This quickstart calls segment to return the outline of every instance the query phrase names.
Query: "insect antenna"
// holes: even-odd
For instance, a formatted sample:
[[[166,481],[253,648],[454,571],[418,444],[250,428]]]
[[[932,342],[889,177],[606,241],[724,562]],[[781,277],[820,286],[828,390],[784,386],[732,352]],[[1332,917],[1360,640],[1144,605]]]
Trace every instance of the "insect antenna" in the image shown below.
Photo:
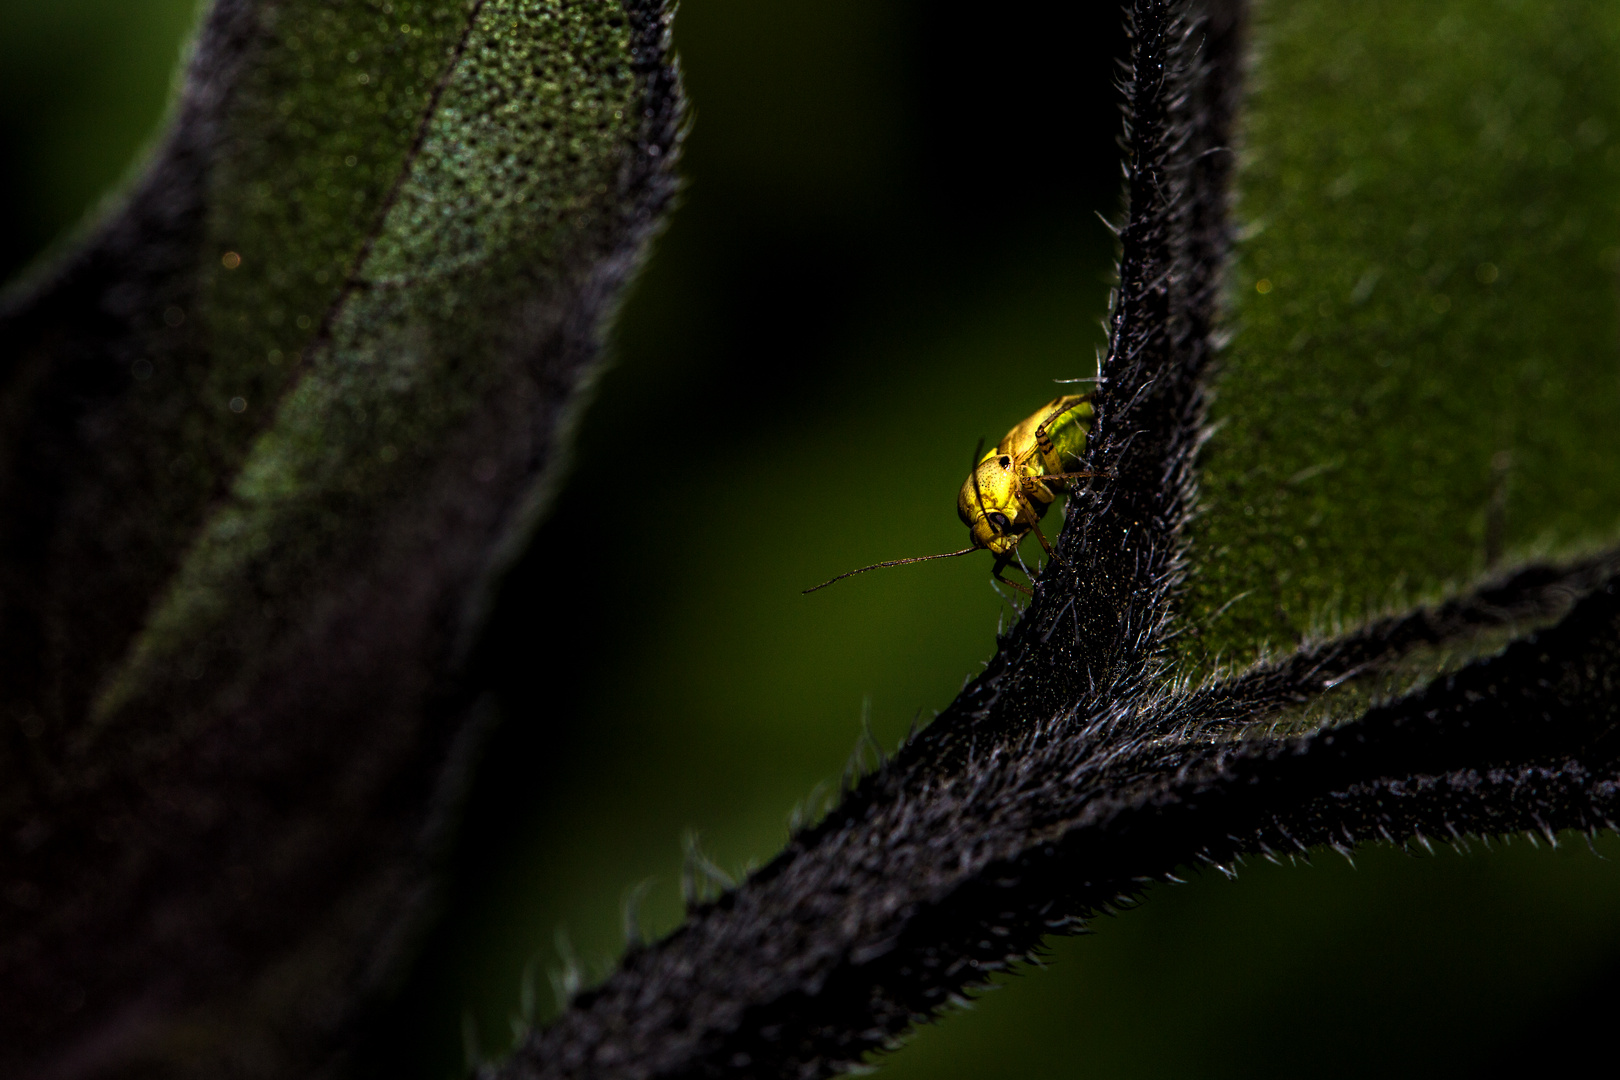
[[[1042,474],[1034,478],[1041,481],[1080,478],[1102,477],[1113,478],[1116,474],[1110,471],[1083,471],[1079,472],[1073,472]]]
[[[985,443],[985,437],[980,436],[969,465],[970,473],[977,469]]]
[[[980,549],[971,546],[958,551],[926,556],[906,558],[881,562],[841,574],[819,585],[803,590],[804,594],[812,593],[840,580],[875,569],[967,555]]]

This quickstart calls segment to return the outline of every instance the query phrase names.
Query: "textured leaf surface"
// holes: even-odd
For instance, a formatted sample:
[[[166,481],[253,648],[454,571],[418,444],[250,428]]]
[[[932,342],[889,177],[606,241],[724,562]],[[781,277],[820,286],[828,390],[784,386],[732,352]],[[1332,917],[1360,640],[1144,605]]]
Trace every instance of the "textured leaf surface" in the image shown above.
[[[345,1027],[386,976],[422,907],[429,865],[481,723],[455,678],[489,582],[541,509],[607,310],[669,202],[680,100],[658,3],[219,2],[207,16],[168,138],[123,204],[65,261],[14,293],[7,308],[0,405],[10,422],[0,446],[0,632],[8,658],[0,706],[13,733],[0,762],[8,847],[0,871],[15,901],[0,916],[0,1062],[84,1075],[151,1069],[163,1074],[266,1075],[306,1070],[340,1050]]]
[[[345,544],[371,545],[354,518],[400,501],[425,471],[442,468],[447,441],[498,387],[526,341],[563,329],[563,293],[602,284],[578,280],[625,225],[617,205],[639,123],[640,96],[628,18],[613,6],[538,7],[487,3],[438,19],[458,36],[440,50],[461,61],[436,79],[434,111],[415,129],[397,122],[411,138],[406,157],[375,171],[388,180],[375,231],[342,230],[343,214],[368,202],[366,173],[346,183],[356,132],[342,121],[353,111],[386,127],[391,104],[385,87],[366,94],[365,48],[386,51],[373,25],[351,34],[328,8],[307,23],[278,16],[277,72],[309,70],[306,49],[333,67],[330,84],[361,87],[356,101],[310,103],[306,110],[334,124],[332,138],[297,147],[296,190],[278,192],[273,181],[237,181],[254,194],[245,207],[220,208],[248,239],[238,256],[267,263],[262,291],[249,279],[238,296],[270,311],[248,310],[222,296],[210,314],[221,329],[261,329],[260,348],[227,339],[213,348],[228,359],[209,373],[227,384],[212,397],[222,418],[258,388],[230,367],[278,373],[276,343],[282,287],[294,324],[321,325],[306,364],[243,460],[226,505],[216,508],[128,663],[96,707],[112,713],[140,688],[197,676],[223,645],[240,673],[264,655],[278,620],[273,601],[300,580],[315,582]],[[480,446],[465,478],[487,487],[533,452]],[[270,164],[251,152],[239,166],[247,176],[276,176]],[[296,35],[300,26],[318,42],[327,23],[327,48],[310,50]],[[297,95],[285,92],[272,110],[298,113]],[[347,249],[329,254],[330,236],[346,231]],[[342,282],[330,297],[315,296],[328,279]],[[213,278],[237,279],[238,271],[210,268]],[[407,73],[418,66],[407,54],[397,60]]]
[[[1620,316],[1614,297],[1620,246],[1620,141],[1620,18],[1608,4],[1487,2],[1333,4],[1313,0],[1271,0],[1257,5],[1252,86],[1246,105],[1236,212],[1244,238],[1233,283],[1235,339],[1216,389],[1217,432],[1202,463],[1206,513],[1194,530],[1196,573],[1187,612],[1206,654],[1238,660],[1464,582],[1498,560],[1590,543],[1614,534],[1620,484]]]

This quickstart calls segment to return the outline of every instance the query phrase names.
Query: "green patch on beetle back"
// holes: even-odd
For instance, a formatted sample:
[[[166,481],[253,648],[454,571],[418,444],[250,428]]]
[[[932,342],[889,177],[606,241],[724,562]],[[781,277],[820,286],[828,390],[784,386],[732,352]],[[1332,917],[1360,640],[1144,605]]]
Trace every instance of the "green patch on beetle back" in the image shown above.
[[[1497,563],[1611,536],[1620,520],[1620,332],[1615,289],[1620,223],[1620,10],[1597,1],[1542,6],[1508,0],[1343,4],[1319,0],[1273,0],[1255,13],[1256,62],[1246,111],[1237,218],[1246,227],[1233,277],[1235,342],[1225,357],[1214,413],[1219,427],[1203,460],[1204,515],[1194,524],[1194,571],[1186,611],[1192,655],[1239,661],[1334,623],[1355,623],[1394,604],[1444,591]]]

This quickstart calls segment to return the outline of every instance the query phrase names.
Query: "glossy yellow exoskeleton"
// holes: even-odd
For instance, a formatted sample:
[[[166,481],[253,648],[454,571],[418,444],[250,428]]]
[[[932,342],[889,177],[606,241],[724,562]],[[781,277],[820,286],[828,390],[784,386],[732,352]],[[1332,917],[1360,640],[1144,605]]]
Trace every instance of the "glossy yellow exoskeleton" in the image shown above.
[[[970,547],[954,552],[882,562],[843,574],[804,592],[812,592],[850,576],[874,569],[965,555],[985,548],[997,556],[992,572],[995,579],[1029,595],[1033,590],[1003,576],[1004,569],[1016,556],[1018,545],[1032,530],[1049,556],[1056,556],[1038,524],[1058,495],[1069,490],[1069,481],[1098,474],[1072,470],[1084,456],[1093,416],[1090,394],[1058,396],[1011,429],[996,447],[977,461],[958,495],[958,514],[969,529]]]

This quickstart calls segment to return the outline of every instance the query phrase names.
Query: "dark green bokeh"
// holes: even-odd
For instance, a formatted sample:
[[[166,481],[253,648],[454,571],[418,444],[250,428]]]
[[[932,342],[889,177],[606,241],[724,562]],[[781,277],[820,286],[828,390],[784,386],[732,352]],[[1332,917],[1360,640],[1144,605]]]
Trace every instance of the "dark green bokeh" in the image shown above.
[[[80,218],[132,165],[138,150],[154,135],[175,76],[181,47],[198,7],[198,0],[53,0],[48,5],[27,0],[0,0],[0,202],[0,274],[9,279],[19,265]]]
[[[966,559],[866,576],[806,599],[797,590],[856,564],[961,546],[952,500],[976,438],[997,436],[1065,378],[1091,372],[1112,251],[1092,212],[1113,210],[1117,173],[1109,59],[1119,43],[1109,18],[1042,4],[1019,9],[1027,23],[984,20],[982,7],[887,0],[686,0],[677,29],[696,110],[687,199],[618,328],[618,358],[585,422],[574,480],[504,594],[479,670],[498,690],[506,718],[473,795],[445,916],[369,1055],[379,1072],[435,1080],[458,1073],[464,1013],[490,1053],[505,1047],[526,964],[537,957],[541,1016],[559,926],[593,971],[618,951],[620,898],[651,877],[643,916],[654,931],[677,919],[681,832],[694,827],[722,866],[765,860],[781,843],[790,806],[841,770],[868,698],[876,735],[890,746],[916,715],[942,706],[989,652],[1001,604],[982,561]],[[1422,859],[1365,851],[1353,873],[1335,855],[1310,869],[1250,868],[1237,880],[1155,888],[1143,909],[1099,923],[1099,936],[1059,943],[1054,968],[1014,979],[975,1010],[921,1034],[890,1068],[935,1077],[1479,1073],[1579,1022],[1620,955],[1620,871],[1575,844],[1562,851]],[[79,1],[46,9],[11,3],[0,14],[9,265],[16,265],[116,179],[155,121],[190,4]],[[1577,318],[1537,309],[1518,323],[1513,259],[1469,247],[1480,233],[1448,213],[1455,191],[1432,199],[1430,241],[1398,248],[1356,311],[1384,312],[1388,288],[1443,290],[1474,335],[1436,349],[1553,333]],[[1329,304],[1337,327],[1366,273],[1347,265],[1294,283],[1277,274],[1275,325],[1257,308],[1246,316],[1259,342],[1300,332],[1286,320]],[[1349,119],[1298,183],[1362,207],[1377,175],[1343,182],[1335,155],[1361,152]],[[1480,485],[1454,549],[1482,560],[1497,412],[1485,408]],[[1608,184],[1606,149],[1581,143],[1582,114],[1563,138],[1572,155],[1545,168],[1601,192]],[[1504,5],[1558,49],[1608,50],[1608,38],[1539,19],[1563,4]],[[1331,586],[1310,586],[1289,607],[1288,628],[1388,599],[1333,605]],[[1323,463],[1281,429],[1263,465],[1285,481]],[[1515,471],[1508,541],[1522,548],[1541,536]],[[1470,178],[1501,201],[1519,198],[1524,176],[1472,163]],[[1240,284],[1249,290],[1288,235],[1257,233]],[[1407,235],[1414,215],[1376,202],[1364,235]],[[1405,587],[1418,591],[1478,567],[1450,556]],[[1298,3],[1301,47],[1340,45],[1311,23],[1324,6]],[[1610,85],[1571,82],[1552,102],[1557,118]],[[1527,260],[1550,232],[1506,209]],[[1362,493],[1336,486],[1326,512],[1365,519]],[[1358,335],[1320,361],[1380,363]],[[1591,229],[1569,239],[1580,259],[1607,258]],[[1407,247],[1456,263],[1435,283]],[[1606,308],[1580,331],[1599,345],[1615,313]],[[1500,267],[1495,293],[1471,274],[1483,260]],[[1222,407],[1265,397],[1228,382]],[[1284,633],[1234,608],[1247,633]],[[1282,417],[1314,432],[1320,415]]]

